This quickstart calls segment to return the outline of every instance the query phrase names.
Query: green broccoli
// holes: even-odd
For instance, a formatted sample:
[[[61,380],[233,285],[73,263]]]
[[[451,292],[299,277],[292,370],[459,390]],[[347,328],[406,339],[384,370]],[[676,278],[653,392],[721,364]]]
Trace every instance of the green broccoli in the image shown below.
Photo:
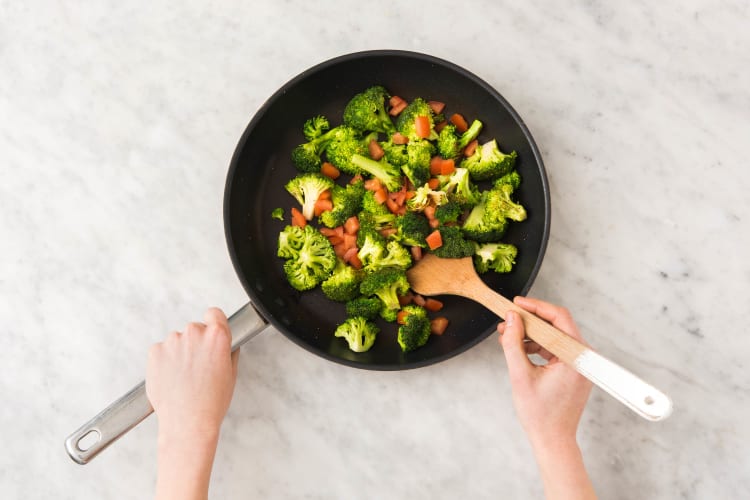
[[[286,260],[283,268],[288,281],[294,288],[301,291],[308,290],[313,288],[329,277],[336,264],[336,256],[332,246],[326,237],[322,235],[319,231],[308,224],[303,230],[303,242],[296,254]],[[287,242],[292,241],[288,237]]]
[[[306,237],[305,232],[302,227],[296,226],[288,225],[279,233],[277,249],[277,256],[283,258],[297,258],[298,255],[305,242]]]
[[[453,222],[457,222],[458,219],[463,212],[462,208],[457,202],[453,201],[449,201],[437,207],[435,213],[435,218],[442,224]]]
[[[334,181],[327,177],[317,173],[305,173],[297,176],[286,183],[285,188],[302,206],[302,213],[306,220],[312,220],[314,213],[314,207],[321,194],[328,189],[332,189],[334,185]]]
[[[360,174],[360,169],[352,163],[352,158],[355,154],[364,155],[368,153],[368,147],[370,136],[362,138],[358,131],[350,127],[344,126],[340,126],[337,133],[327,144],[325,148],[326,156],[329,162],[345,173],[352,175]]]
[[[358,245],[359,249],[357,256],[365,268],[366,270],[382,259],[386,252],[386,241],[379,233],[372,231],[365,231],[362,237],[362,244]],[[360,233],[363,233],[363,232],[360,227]]]
[[[347,342],[350,350],[357,352],[364,352],[370,349],[374,343],[380,329],[373,323],[369,322],[366,318],[357,316],[348,318],[336,328],[334,336],[344,338]]]
[[[377,296],[383,303],[387,309],[398,310],[400,306],[398,299],[399,295],[407,293],[410,288],[405,271],[398,268],[382,268],[366,275],[360,286],[360,292],[365,296]]]
[[[278,220],[283,221],[284,215],[284,209],[279,207],[274,209],[273,209],[271,213],[271,217]]]
[[[515,150],[508,154],[502,153],[499,148],[495,139],[479,146],[476,150],[470,157],[466,158],[461,162],[460,166],[468,169],[472,179],[477,181],[494,179],[502,176],[511,171],[514,167],[517,156]]]
[[[310,140],[306,143],[296,146],[292,151],[291,158],[294,165],[300,172],[307,173],[319,172],[322,162],[321,156],[324,152],[334,140],[342,140],[353,132],[346,127],[339,126],[332,129]],[[312,133],[312,123],[304,133]]]
[[[373,86],[354,96],[347,104],[343,113],[343,120],[344,124],[362,132],[368,132],[372,131],[385,133],[390,135],[396,130],[388,113],[385,108],[386,102],[390,97],[386,89],[381,86]]]
[[[364,244],[365,237],[369,233],[374,233],[380,236],[380,230],[392,228],[395,224],[396,216],[389,212],[381,214],[374,214],[363,211],[360,212],[358,217],[360,226],[357,236],[357,246],[361,248]]]
[[[303,134],[308,141],[311,141],[321,136],[330,129],[330,125],[328,119],[321,115],[318,115],[307,120],[303,126]]]
[[[385,160],[392,165],[401,167],[406,164],[409,160],[407,144],[396,144],[390,141],[383,141],[379,143],[383,150]]]
[[[489,191],[484,191],[481,196],[479,203],[474,207],[462,224],[461,228],[466,238],[479,242],[495,242],[500,240],[504,234],[507,228],[508,222],[504,215],[487,210],[487,203]]]
[[[373,319],[378,316],[383,305],[379,298],[375,297],[358,297],[346,303],[346,310],[347,316],[359,316],[368,319]]]
[[[449,200],[454,201],[459,204],[464,208],[473,207],[479,202],[481,195],[475,185],[470,182],[470,176],[467,169],[458,167],[452,174],[437,176],[442,186],[439,188],[447,193]]]
[[[375,215],[382,215],[391,214],[390,210],[387,207],[384,203],[378,203],[375,199],[374,195],[374,191],[369,190],[364,193],[362,200],[362,211]]]
[[[352,163],[361,170],[368,173],[379,180],[389,191],[394,192],[400,190],[402,185],[401,172],[400,168],[392,165],[383,160],[377,161],[358,154],[354,154],[351,159]]]
[[[477,272],[482,273],[486,273],[489,269],[499,273],[506,273],[511,271],[517,255],[517,249],[513,244],[497,243],[486,243],[484,244],[477,244],[475,250],[474,261]]]
[[[405,305],[403,309],[406,314],[404,320],[404,324],[398,328],[397,341],[401,347],[403,352],[409,352],[425,345],[429,339],[431,331],[430,326],[430,321],[424,308],[413,304]]]
[[[415,212],[407,211],[404,215],[395,217],[395,225],[397,232],[395,236],[396,240],[405,245],[423,247],[427,247],[426,237],[431,231],[428,220],[423,216]]]
[[[498,188],[505,184],[512,186],[514,192],[519,188],[521,181],[521,177],[517,170],[512,170],[512,171],[495,180],[493,184],[493,188]]]
[[[444,258],[461,258],[473,255],[475,248],[473,243],[464,239],[461,229],[455,226],[442,226],[438,228],[442,241],[442,245],[432,251],[436,256]]]
[[[343,260],[337,259],[337,263],[330,277],[321,283],[321,288],[323,292],[329,299],[340,302],[346,302],[353,299],[359,295],[359,287],[363,278],[362,272],[346,264]]]
[[[527,219],[527,213],[524,207],[511,199],[513,192],[513,186],[509,184],[503,184],[498,187],[490,190],[487,197],[487,207],[486,211],[499,216],[519,222]]]
[[[379,312],[379,316],[384,320],[388,322],[396,322],[398,317],[399,309],[391,309],[387,307],[378,299],[381,305]]]
[[[364,260],[360,257],[364,265],[365,271],[372,272],[382,268],[394,267],[395,268],[406,269],[410,267],[412,263],[411,255],[409,251],[395,241],[387,241],[384,253],[378,258],[373,256],[369,256],[367,264],[364,264]]]
[[[407,162],[401,165],[401,169],[406,176],[411,182],[413,186],[422,186],[429,180],[430,174],[430,164],[434,151],[434,147],[432,143],[426,140],[419,141],[411,141],[406,145],[407,158]]]
[[[416,134],[416,127],[415,120],[417,116],[427,116],[430,127],[430,136],[426,138],[431,141],[437,140],[438,136],[434,129],[434,112],[427,102],[423,99],[418,97],[413,100],[398,116],[396,123],[396,129],[403,135],[409,138],[410,141],[423,139]]]
[[[412,211],[421,212],[430,204],[438,206],[448,201],[448,197],[446,191],[437,191],[430,188],[428,184],[422,186],[417,188],[413,197],[407,201],[407,208]]]
[[[483,124],[478,120],[474,120],[468,130],[459,136],[456,130],[455,125],[451,124],[446,125],[440,132],[437,141],[437,149],[439,154],[444,158],[458,160],[466,146],[478,136],[482,128]]]
[[[334,228],[343,225],[347,219],[355,215],[361,210],[363,197],[365,193],[364,183],[360,181],[353,184],[347,184],[345,188],[335,184],[332,190],[331,200],[333,205],[333,209],[322,213],[319,220],[325,227]]]

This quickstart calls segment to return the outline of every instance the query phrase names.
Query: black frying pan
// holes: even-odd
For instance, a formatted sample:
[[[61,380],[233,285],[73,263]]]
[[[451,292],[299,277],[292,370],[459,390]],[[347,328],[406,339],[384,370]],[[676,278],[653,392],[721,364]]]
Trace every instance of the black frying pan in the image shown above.
[[[440,361],[463,352],[488,336],[494,329],[498,318],[477,303],[455,296],[442,297],[445,307],[440,313],[451,320],[448,329],[442,336],[430,338],[426,346],[407,354],[402,353],[395,339],[395,325],[380,322],[381,331],[373,347],[366,354],[349,351],[345,340],[333,337],[335,327],[345,319],[344,306],[330,301],[319,291],[297,292],[287,283],[282,270],[282,260],[276,257],[277,238],[286,223],[271,218],[271,211],[279,206],[288,209],[297,202],[284,190],[284,184],[297,173],[290,160],[291,150],[304,140],[301,130],[304,121],[318,113],[327,116],[333,125],[339,125],[344,106],[353,95],[375,84],[383,85],[393,94],[409,100],[419,97],[447,102],[446,113],[458,112],[470,119],[478,118],[485,124],[480,140],[497,139],[502,150],[518,152],[518,169],[523,179],[518,198],[528,211],[527,221],[512,224],[503,240],[519,247],[517,262],[512,273],[501,275],[490,273],[483,276],[490,287],[507,297],[527,294],[542,261],[549,233],[550,205],[548,185],[540,154],[529,132],[518,115],[497,91],[469,72],[451,63],[423,54],[399,51],[372,51],[347,55],[324,62],[302,73],[278,90],[257,112],[242,135],[231,162],[225,187],[224,218],[226,239],[234,267],[252,302],[229,317],[234,349],[263,329],[268,321],[295,343],[324,358],[350,366],[378,370],[396,370],[420,367]],[[84,464],[153,412],[141,383],[70,435],[65,442],[67,453],[78,463]],[[263,318],[253,314],[253,305]]]
[[[366,354],[349,351],[345,340],[332,336],[336,326],[345,319],[344,306],[330,301],[319,290],[301,293],[290,287],[283,274],[282,260],[276,257],[277,235],[287,223],[272,219],[269,214],[275,207],[284,207],[287,213],[296,202],[284,189],[283,185],[297,173],[290,160],[291,149],[305,140],[301,131],[304,121],[318,113],[327,116],[334,126],[340,124],[343,108],[353,95],[374,84],[382,84],[393,94],[410,100],[418,96],[447,103],[446,113],[460,112],[470,120],[476,118],[485,123],[480,139],[497,138],[501,149],[518,151],[518,168],[524,180],[517,196],[529,213],[526,222],[512,224],[504,240],[517,246],[519,250],[516,268],[507,275],[487,274],[483,277],[492,288],[508,297],[527,293],[542,261],[549,233],[550,209],[549,191],[541,156],[529,132],[518,115],[498,92],[474,75],[452,63],[422,54],[400,51],[371,51],[347,55],[324,62],[304,72],[286,84],[267,101],[250,122],[237,146],[227,177],[224,207],[225,231],[229,250],[236,272],[256,308],[280,331],[295,343],[324,358],[354,367],[381,370],[395,370],[419,367],[440,361],[460,353],[487,337],[494,329],[498,318],[480,305],[459,297],[444,297],[445,309],[440,313],[449,318],[451,324],[443,336],[431,338],[426,346],[404,355],[396,342],[394,325],[383,322],[375,345]]]

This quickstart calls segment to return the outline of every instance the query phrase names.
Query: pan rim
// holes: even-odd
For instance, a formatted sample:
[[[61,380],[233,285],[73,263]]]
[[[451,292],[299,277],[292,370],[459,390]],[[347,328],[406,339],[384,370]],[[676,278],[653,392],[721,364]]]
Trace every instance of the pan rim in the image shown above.
[[[271,314],[257,295],[242,271],[231,231],[230,218],[230,196],[233,182],[240,157],[246,143],[259,122],[265,115],[270,107],[291,88],[311,75],[333,66],[353,60],[374,57],[394,57],[409,58],[445,67],[472,81],[486,91],[508,112],[519,127],[531,150],[539,169],[544,205],[544,221],[539,252],[526,282],[521,291],[520,295],[526,295],[535,281],[545,256],[549,238],[551,222],[551,203],[548,179],[541,154],[527,126],[519,114],[501,94],[484,80],[468,70],[449,61],[431,55],[412,51],[387,49],[385,50],[368,50],[344,54],[321,62],[305,70],[286,82],[261,105],[250,120],[239,140],[232,156],[226,178],[223,200],[223,212],[225,239],[234,270],[251,302],[261,316],[288,339],[311,353],[333,362],[356,368],[377,371],[396,371],[420,368],[441,362],[465,352],[490,336],[495,329],[491,327],[474,338],[449,352],[438,356],[411,361],[403,364],[367,364],[330,355],[329,353],[303,342],[296,336],[287,331],[286,327]]]

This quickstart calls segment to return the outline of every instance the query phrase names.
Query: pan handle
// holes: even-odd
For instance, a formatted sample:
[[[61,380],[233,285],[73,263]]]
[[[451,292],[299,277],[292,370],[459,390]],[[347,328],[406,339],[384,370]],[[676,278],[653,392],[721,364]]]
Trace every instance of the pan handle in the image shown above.
[[[80,464],[86,464],[103,450],[142,421],[152,413],[153,409],[146,395],[145,382],[141,382],[128,392],[110,405],[66,438],[65,447],[71,459]],[[255,309],[252,303],[248,302],[227,319],[232,333],[232,351],[236,350],[243,344],[264,330],[268,323]]]

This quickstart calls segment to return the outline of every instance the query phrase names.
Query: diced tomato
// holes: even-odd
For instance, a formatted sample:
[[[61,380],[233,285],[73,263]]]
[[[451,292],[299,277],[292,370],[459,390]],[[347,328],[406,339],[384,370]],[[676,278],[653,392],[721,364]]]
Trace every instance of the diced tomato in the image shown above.
[[[363,265],[357,254],[357,252],[356,252],[352,255],[351,255],[348,261],[349,264],[356,269],[362,269]],[[354,250],[358,250],[355,246]]]
[[[335,234],[340,237],[343,238],[344,234],[344,230],[343,226],[337,226],[335,229],[336,233]]]
[[[466,132],[468,129],[468,125],[465,119],[462,115],[458,114],[453,114],[450,118],[450,122],[456,127],[456,131],[460,133]]]
[[[442,112],[445,107],[445,103],[438,101],[428,101],[428,104],[435,114],[438,114],[443,113]]]
[[[397,230],[394,228],[386,228],[380,230],[379,233],[386,239],[393,235],[397,233]]]
[[[396,215],[403,215],[407,212],[407,208],[406,205],[401,205],[396,212]]]
[[[408,142],[408,137],[398,132],[397,132],[393,134],[391,139],[394,144],[400,145],[407,144]]]
[[[356,247],[357,236],[353,234],[345,234],[343,238],[343,241],[345,248],[350,249],[354,247]]]
[[[397,213],[400,207],[397,202],[390,197],[388,197],[385,202],[389,210],[393,213]]]
[[[398,116],[407,106],[407,101],[403,101],[390,108],[389,113],[392,116]]]
[[[415,195],[416,197],[416,192],[414,191],[407,191],[405,194],[405,200],[407,200],[412,199]]]
[[[418,246],[415,245],[410,247],[411,254],[414,261],[418,261],[421,260],[422,256],[422,248]]]
[[[424,306],[426,302],[423,296],[422,296],[418,294],[414,294],[413,298],[413,302],[417,305],[423,307],[425,307]]]
[[[430,165],[430,175],[439,175],[441,174],[443,158],[439,156],[435,156],[431,158]]]
[[[303,228],[307,225],[307,221],[304,216],[296,207],[291,207],[291,212],[292,226],[298,226]]]
[[[436,209],[433,205],[428,205],[424,210],[424,215],[430,220],[435,218],[435,213]]]
[[[315,216],[320,216],[323,212],[327,211],[332,210],[333,206],[331,199],[318,199],[314,206],[314,212]]]
[[[400,296],[398,296],[398,300],[400,305],[402,307],[411,303],[413,299],[413,295],[412,292],[407,292],[407,294]]]
[[[437,133],[440,133],[445,126],[448,125],[448,121],[445,121],[445,120],[435,124],[434,129]]]
[[[436,229],[440,226],[440,222],[438,219],[434,218],[428,220],[429,224],[431,228]]]
[[[433,190],[437,190],[440,184],[440,180],[434,177],[433,177],[428,180],[428,186]]]
[[[374,200],[379,204],[383,204],[388,199],[388,195],[386,190],[381,187],[374,191]]]
[[[381,159],[385,154],[383,149],[380,145],[376,140],[371,140],[368,145],[369,153],[372,159],[377,161]]]
[[[328,162],[324,162],[321,166],[321,173],[326,176],[334,180],[340,176],[340,172],[338,168],[337,168],[332,164]]]
[[[431,333],[437,335],[442,335],[448,327],[449,321],[446,317],[437,317],[431,320],[430,325]]]
[[[426,237],[426,241],[430,249],[433,250],[443,245],[441,233],[437,230],[435,230]]]
[[[341,244],[333,245],[334,251],[337,257],[341,258],[343,260],[347,250],[342,242]]]
[[[354,184],[358,182],[363,181],[363,176],[360,174],[355,174],[350,181],[350,184]]]
[[[427,139],[430,135],[430,122],[428,116],[422,115],[418,115],[415,119],[415,132],[418,137],[423,139]]]
[[[397,313],[397,317],[396,319],[398,324],[402,325],[406,324],[406,317],[410,314],[406,311],[402,309]]]
[[[474,154],[478,146],[478,140],[474,139],[476,140],[471,141],[465,148],[463,152],[464,156],[468,157]]]
[[[379,179],[375,178],[371,179],[369,179],[364,182],[364,186],[366,190],[372,191],[376,191],[382,187],[381,183],[380,183]]]
[[[346,250],[342,258],[346,262],[350,262],[350,261],[352,257],[357,255],[358,251],[359,250],[355,247],[351,247],[347,249]]]
[[[448,175],[452,174],[455,170],[455,163],[453,159],[447,159],[442,161],[440,175]]]
[[[393,95],[389,100],[389,105],[392,107],[398,105],[398,104],[406,102],[404,99],[399,96]]]
[[[352,216],[345,221],[344,228],[345,233],[350,234],[356,234],[359,229],[360,225],[357,216]]]
[[[328,237],[329,242],[334,246],[342,244],[344,242],[344,238],[336,235],[333,235]]]
[[[320,194],[318,199],[331,199],[332,193],[330,189],[327,189]]]
[[[389,194],[389,198],[395,202],[397,206],[402,206],[404,203],[406,199],[406,191],[403,189],[397,192]]]
[[[443,307],[443,303],[441,301],[431,298],[426,298],[424,307],[428,310],[434,312],[440,311]]]
[[[319,230],[324,236],[329,237],[334,236],[338,233],[337,232],[336,228],[332,228],[322,227]]]

